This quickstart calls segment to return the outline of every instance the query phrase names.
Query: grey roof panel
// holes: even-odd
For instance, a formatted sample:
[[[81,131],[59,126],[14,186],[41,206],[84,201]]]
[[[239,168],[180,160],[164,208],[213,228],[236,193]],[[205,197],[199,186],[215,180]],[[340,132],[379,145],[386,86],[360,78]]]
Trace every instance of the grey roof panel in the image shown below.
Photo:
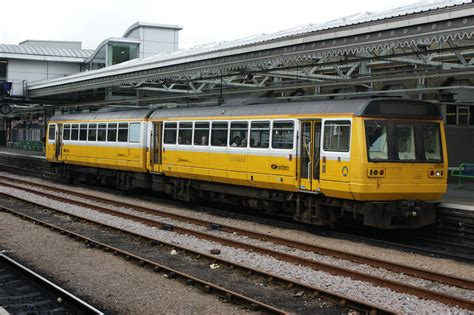
[[[221,117],[219,116],[229,117],[267,115],[321,114],[336,114],[341,113],[354,114],[358,114],[362,113],[364,109],[372,100],[362,99],[357,100],[326,101],[308,102],[296,102],[270,103],[258,105],[218,106],[210,107],[179,108],[171,109],[160,109],[153,112],[150,118],[155,120],[172,118],[177,119],[181,117]]]
[[[5,44],[0,44],[0,53],[5,53],[27,55],[33,55],[48,56],[59,57],[82,58],[87,58],[92,54],[93,50],[85,49],[58,48],[51,47],[33,46],[25,46]]]

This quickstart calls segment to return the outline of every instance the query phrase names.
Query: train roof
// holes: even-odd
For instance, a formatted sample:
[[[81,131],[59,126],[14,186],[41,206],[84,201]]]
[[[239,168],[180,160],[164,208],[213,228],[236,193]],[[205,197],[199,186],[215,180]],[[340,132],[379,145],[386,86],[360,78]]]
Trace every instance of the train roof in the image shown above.
[[[311,114],[324,115],[332,115],[345,114],[353,116],[392,117],[405,117],[442,118],[439,108],[436,104],[422,101],[403,99],[354,99],[352,100],[337,100],[302,102],[290,102],[270,103],[250,105],[228,105],[224,104],[220,106],[196,107],[177,108],[169,109],[165,108],[161,109],[142,109],[122,111],[102,112],[78,114],[56,115],[51,118],[49,122],[60,121],[123,120],[137,120],[150,118],[151,120],[189,118],[217,117],[266,116],[305,115]]]
[[[158,109],[154,111],[150,117],[151,120],[168,119],[186,117],[192,118],[209,117],[268,116],[302,115],[315,114],[321,115],[344,114],[355,116],[396,117],[410,117],[441,118],[441,113],[437,105],[432,103],[414,100],[402,99],[355,99],[351,100],[337,100],[302,102],[290,102],[270,103],[255,105],[225,105],[209,107],[197,107],[166,109]]]
[[[55,115],[50,118],[49,122],[60,121],[80,121],[103,120],[141,120],[149,118],[151,114],[156,109],[134,109],[132,110],[127,110],[104,112],[83,113],[75,114]]]

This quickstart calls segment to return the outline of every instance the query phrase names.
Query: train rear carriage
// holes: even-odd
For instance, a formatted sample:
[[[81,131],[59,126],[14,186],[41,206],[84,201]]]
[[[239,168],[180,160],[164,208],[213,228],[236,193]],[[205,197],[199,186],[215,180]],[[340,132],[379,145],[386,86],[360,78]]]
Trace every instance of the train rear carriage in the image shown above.
[[[86,177],[106,183],[119,184],[122,188],[131,187],[133,178],[138,177],[137,174],[143,174],[148,173],[146,162],[147,156],[147,120],[152,110],[121,111],[99,113],[77,114],[54,116],[49,121],[46,145],[46,158],[52,162],[57,172],[65,177]]]

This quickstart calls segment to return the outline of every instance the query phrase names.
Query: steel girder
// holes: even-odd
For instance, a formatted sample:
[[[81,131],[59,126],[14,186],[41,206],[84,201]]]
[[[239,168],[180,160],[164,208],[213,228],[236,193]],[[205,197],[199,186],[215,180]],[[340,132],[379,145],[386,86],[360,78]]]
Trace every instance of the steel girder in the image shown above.
[[[370,29],[376,22],[358,26],[349,26],[337,32],[348,31],[356,35],[330,38],[334,30],[328,30],[317,36],[327,35],[324,40],[311,40],[314,36],[281,39],[268,50],[268,44],[257,44],[250,50],[240,49],[238,54],[227,53],[210,59],[204,56],[183,62],[179,60],[165,64],[157,64],[146,69],[134,70],[70,82],[66,79],[58,84],[29,86],[28,92],[30,97],[35,98],[78,92],[85,93],[92,90],[103,89],[112,94],[116,91],[133,90],[137,93],[134,99],[114,100],[109,103],[139,102],[144,104],[160,102],[177,101],[190,97],[207,97],[218,95],[272,92],[274,96],[314,95],[322,97],[340,93],[385,93],[403,90],[412,93],[414,88],[429,92],[431,87],[441,86],[446,78],[471,76],[474,68],[474,4],[466,4],[455,10],[464,10],[462,14],[446,14],[444,18],[436,21],[406,25],[400,16],[392,28],[380,28],[376,31],[363,33],[354,31],[358,28]],[[403,84],[404,88],[392,88]]]

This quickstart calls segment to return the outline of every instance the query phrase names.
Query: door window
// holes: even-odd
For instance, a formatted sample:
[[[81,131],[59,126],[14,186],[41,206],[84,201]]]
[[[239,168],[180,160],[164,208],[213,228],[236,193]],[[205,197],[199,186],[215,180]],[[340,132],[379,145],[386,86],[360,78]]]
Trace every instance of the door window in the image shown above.
[[[48,139],[51,140],[55,140],[56,125],[49,125],[48,135]]]

